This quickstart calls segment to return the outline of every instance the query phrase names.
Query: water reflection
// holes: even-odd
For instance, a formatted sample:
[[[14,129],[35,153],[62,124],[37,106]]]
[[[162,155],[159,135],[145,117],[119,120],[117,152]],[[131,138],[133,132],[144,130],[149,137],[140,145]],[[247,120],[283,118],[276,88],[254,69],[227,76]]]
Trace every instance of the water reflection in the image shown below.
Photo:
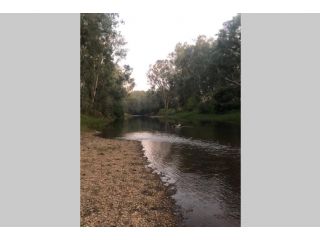
[[[133,118],[126,121],[118,123],[104,131],[104,135],[108,137],[119,137],[128,139],[141,141],[146,156],[152,168],[160,175],[163,181],[169,184],[174,184],[177,190],[173,197],[180,208],[184,218],[182,224],[184,226],[240,226],[240,131],[239,126],[218,123],[212,124],[186,125],[179,129],[174,127],[175,123],[163,122],[158,119],[144,118]]]

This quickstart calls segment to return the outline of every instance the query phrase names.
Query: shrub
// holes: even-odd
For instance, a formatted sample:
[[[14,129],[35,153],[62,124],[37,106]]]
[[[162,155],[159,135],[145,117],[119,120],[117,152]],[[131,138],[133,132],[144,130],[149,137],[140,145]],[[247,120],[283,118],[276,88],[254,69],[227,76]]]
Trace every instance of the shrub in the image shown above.
[[[212,113],[214,112],[214,106],[213,102],[202,102],[204,103],[200,103],[198,106],[198,109],[199,113],[205,113],[203,114]]]
[[[232,110],[236,109],[240,109],[240,88],[224,88],[220,90],[214,95],[215,104],[214,108],[216,113],[223,113]]]
[[[196,109],[198,105],[198,102],[196,98],[192,96],[193,97],[190,97],[188,98],[186,103],[184,107],[185,110],[187,111],[191,111]]]
[[[116,119],[122,119],[124,115],[124,113],[123,106],[121,102],[117,102],[114,104],[113,111],[113,115],[114,115]]]
[[[176,110],[172,108],[169,108],[167,111],[167,115],[172,115],[176,113]],[[159,110],[158,114],[161,115],[165,115],[166,113],[164,108],[163,108]]]

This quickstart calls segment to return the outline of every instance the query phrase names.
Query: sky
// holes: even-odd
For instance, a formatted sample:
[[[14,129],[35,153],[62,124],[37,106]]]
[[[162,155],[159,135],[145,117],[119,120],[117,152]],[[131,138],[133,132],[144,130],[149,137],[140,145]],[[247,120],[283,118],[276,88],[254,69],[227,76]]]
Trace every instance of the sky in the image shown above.
[[[181,11],[168,12],[158,11],[153,11],[137,12],[135,11],[119,13],[120,17],[125,23],[120,25],[119,29],[124,37],[127,43],[125,47],[128,50],[126,59],[123,62],[123,64],[129,64],[133,69],[132,76],[135,80],[136,85],[134,90],[145,90],[149,89],[148,81],[146,75],[150,65],[156,62],[156,60],[166,58],[170,52],[174,51],[175,45],[179,42],[185,42],[192,43],[200,35],[217,38],[215,36],[222,27],[223,22],[230,20],[237,14],[234,13],[207,11],[201,12]]]

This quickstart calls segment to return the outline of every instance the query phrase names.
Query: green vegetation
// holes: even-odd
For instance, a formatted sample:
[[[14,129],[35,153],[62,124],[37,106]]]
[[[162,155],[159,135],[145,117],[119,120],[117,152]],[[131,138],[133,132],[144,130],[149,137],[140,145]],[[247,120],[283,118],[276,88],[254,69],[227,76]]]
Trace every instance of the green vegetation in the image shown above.
[[[178,120],[182,122],[188,122],[207,121],[209,122],[212,121],[227,122],[236,124],[240,124],[240,111],[235,110],[237,111],[234,111],[222,114],[217,114],[213,113],[209,114],[203,114],[196,112],[181,112],[168,115],[168,118],[171,119]]]
[[[217,35],[217,39],[209,38],[205,36],[199,36],[194,44],[182,43],[177,44],[174,51],[168,55],[166,59],[158,60],[150,68],[147,74],[151,88],[148,92],[138,91],[133,91],[126,99],[126,111],[131,114],[148,115],[161,115],[170,118],[174,118],[196,120],[211,120],[235,122],[240,122],[241,90],[240,67],[241,25],[239,14],[231,20],[224,23],[223,27]]]
[[[241,86],[240,73],[240,58],[241,30],[240,15],[235,16],[232,20],[225,22],[216,39],[199,36],[194,44],[178,43],[172,53],[165,59],[157,60],[150,68],[147,75],[151,89],[147,91],[132,91],[134,84],[134,80],[131,76],[132,70],[129,65],[119,65],[126,55],[125,41],[117,29],[121,22],[118,14],[81,14],[81,92],[81,129],[91,128],[99,129],[111,121],[124,118],[124,113],[135,115],[159,115],[174,119],[194,121],[198,120],[240,122],[240,90]]]
[[[81,131],[94,130],[102,130],[105,126],[113,121],[113,119],[107,118],[95,117],[87,115],[81,114]]]
[[[154,93],[150,91],[132,91],[128,96],[125,101],[125,108],[126,112],[131,114],[134,115],[156,115],[158,112],[161,106],[161,100],[157,93]]]
[[[118,25],[121,23],[118,19],[118,14],[81,14],[81,85],[81,113],[90,116],[94,116],[99,118],[118,119],[123,118],[124,113],[123,106],[123,101],[126,95],[134,86],[134,80],[130,77],[132,70],[128,65],[121,66],[118,62],[126,56],[126,52],[124,48],[125,42],[123,38],[117,30]]]

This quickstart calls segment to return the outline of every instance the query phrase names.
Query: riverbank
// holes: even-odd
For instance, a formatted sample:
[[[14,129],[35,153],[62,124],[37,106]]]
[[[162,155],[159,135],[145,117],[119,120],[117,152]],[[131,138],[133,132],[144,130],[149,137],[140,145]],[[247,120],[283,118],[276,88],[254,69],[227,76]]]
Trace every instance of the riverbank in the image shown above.
[[[95,136],[92,131],[81,131],[81,226],[175,226],[177,223],[177,218],[174,213],[174,205],[173,200],[169,197],[167,188],[163,185],[158,176],[152,173],[151,169],[145,168],[146,160],[143,155],[141,144],[139,142],[122,140],[106,139]]]
[[[216,114],[212,113],[208,114],[203,114],[195,112],[179,112],[172,114],[170,114],[166,117],[170,120],[177,120],[183,122],[189,122],[206,121],[210,122],[213,121],[220,122],[224,122],[236,124],[240,124],[241,119],[241,115],[240,111],[232,111],[234,112],[230,112],[222,114]],[[158,117],[165,118],[165,116],[164,116],[160,116]]]
[[[114,120],[115,119],[101,117],[97,117],[81,114],[80,119],[81,133],[82,131],[95,130],[101,130],[107,125],[113,122]]]

